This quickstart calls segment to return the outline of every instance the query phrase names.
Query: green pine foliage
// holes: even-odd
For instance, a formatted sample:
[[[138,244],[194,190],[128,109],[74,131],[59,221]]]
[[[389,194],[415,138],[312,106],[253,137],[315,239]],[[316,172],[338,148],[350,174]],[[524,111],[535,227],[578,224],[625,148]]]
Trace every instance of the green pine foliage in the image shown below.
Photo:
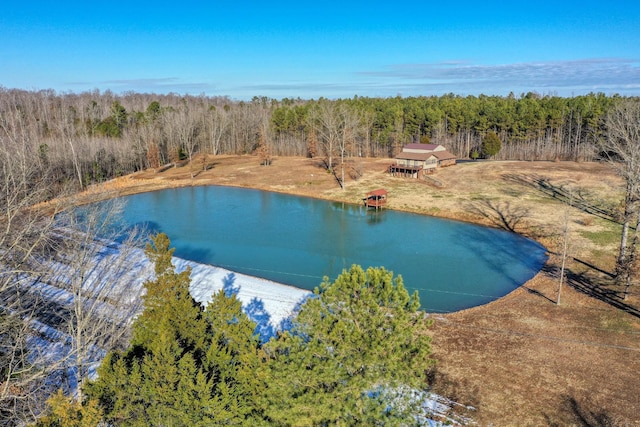
[[[209,343],[205,359],[206,365],[206,370],[218,384],[219,392],[218,400],[228,413],[224,418],[231,422],[238,422],[253,417],[255,413],[255,403],[259,392],[264,386],[264,378],[257,375],[264,358],[260,345],[259,337],[255,334],[256,324],[247,317],[242,311],[242,305],[235,295],[227,297],[221,289],[213,297],[204,314],[208,329]]]
[[[180,345],[185,351],[194,351],[203,345],[202,341],[205,334],[206,326],[202,320],[202,306],[192,298],[189,290],[190,284],[190,268],[177,274],[172,263],[172,257],[174,250],[170,248],[170,242],[167,236],[162,233],[156,236],[151,243],[147,245],[146,252],[149,259],[154,263],[156,279],[143,283],[147,293],[143,297],[145,309],[134,325],[132,343],[134,347],[138,345],[154,351],[161,333],[169,333]]]
[[[482,145],[482,153],[485,158],[489,158],[497,155],[502,147],[502,143],[498,135],[494,132],[488,132],[486,136],[483,138]]]
[[[266,344],[266,351],[271,358],[269,365],[269,387],[265,391],[265,413],[271,422],[283,425],[374,425],[411,420],[411,411],[402,411],[399,397],[394,404],[381,404],[379,397],[404,386],[422,388],[426,385],[426,372],[433,363],[430,357],[430,339],[425,333],[431,322],[418,310],[420,303],[416,292],[411,297],[404,287],[400,275],[394,281],[392,273],[382,268],[370,268],[365,272],[360,266],[354,266],[348,271],[344,271],[333,284],[325,280],[304,305],[295,320],[293,330]]]
[[[221,291],[215,294],[206,310],[189,295],[190,270],[177,273],[171,261],[173,250],[169,248],[169,240],[165,234],[158,234],[147,248],[147,254],[154,263],[156,279],[146,282],[145,309],[133,324],[133,338],[130,346],[125,352],[115,351],[108,355],[99,369],[97,380],[89,385],[87,392],[90,397],[98,400],[104,412],[106,422],[125,426],[172,425],[206,426],[214,424],[242,424],[255,415],[255,394],[261,387],[261,378],[255,375],[261,360],[258,338],[254,334],[255,326],[242,311],[241,304],[235,296],[228,297]]]
[[[95,400],[90,400],[81,405],[71,398],[65,396],[62,390],[58,390],[55,394],[50,397],[47,402],[48,406],[48,412],[35,423],[33,427],[95,427],[99,425],[101,418],[100,408]]]

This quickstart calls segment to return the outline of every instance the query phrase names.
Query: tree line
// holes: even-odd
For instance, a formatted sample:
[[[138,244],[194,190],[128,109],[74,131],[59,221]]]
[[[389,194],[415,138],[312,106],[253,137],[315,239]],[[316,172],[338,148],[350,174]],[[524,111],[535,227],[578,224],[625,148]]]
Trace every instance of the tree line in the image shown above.
[[[223,97],[127,93],[119,95],[109,92],[57,93],[51,90],[28,91],[0,88],[0,142],[8,152],[23,151],[52,184],[51,191],[71,184],[77,187],[141,170],[192,159],[200,155],[257,153],[267,165],[271,156],[321,156],[331,169],[338,159],[358,157],[394,157],[405,143],[428,142],[441,144],[460,158],[473,158],[482,154],[482,143],[487,134],[496,134],[501,142],[501,149],[493,158],[520,160],[562,160],[589,161],[598,158],[598,141],[605,135],[604,119],[608,111],[625,97],[591,94],[567,98],[529,93],[518,96],[445,96],[378,98],[356,97],[349,99],[328,100],[276,99],[255,96],[251,101],[236,101]]]

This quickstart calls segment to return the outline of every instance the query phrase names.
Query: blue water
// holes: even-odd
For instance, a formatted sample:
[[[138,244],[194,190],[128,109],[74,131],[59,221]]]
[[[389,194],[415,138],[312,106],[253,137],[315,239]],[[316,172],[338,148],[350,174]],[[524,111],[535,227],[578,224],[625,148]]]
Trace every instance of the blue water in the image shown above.
[[[512,233],[464,223],[387,210],[378,211],[366,210],[363,206],[339,203],[249,189],[210,186],[163,190],[125,197],[124,220],[128,226],[146,226],[150,232],[164,232],[170,237],[176,256],[311,290],[320,284],[324,275],[332,279],[355,263],[364,267],[381,266],[401,276],[407,289],[411,292],[418,289],[423,309],[433,312],[449,312],[483,304],[505,295],[535,275],[546,260],[545,249],[537,243]]]

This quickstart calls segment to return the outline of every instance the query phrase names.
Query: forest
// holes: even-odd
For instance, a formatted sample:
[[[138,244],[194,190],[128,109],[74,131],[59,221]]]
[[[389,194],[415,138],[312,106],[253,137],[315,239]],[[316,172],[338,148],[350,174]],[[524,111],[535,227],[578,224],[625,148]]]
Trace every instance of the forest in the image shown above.
[[[266,160],[274,156],[320,156],[332,166],[337,158],[371,157],[394,157],[407,142],[428,142],[441,144],[461,159],[482,156],[482,140],[489,133],[498,135],[502,144],[499,152],[493,158],[507,160],[559,160],[590,161],[598,158],[597,144],[603,135],[603,119],[611,106],[626,98],[593,93],[569,98],[529,93],[518,96],[459,96],[451,94],[437,97],[324,99],[310,100],[255,97],[250,101],[236,101],[223,97],[127,93],[119,95],[110,92],[58,93],[51,91],[28,91],[0,88],[0,141],[7,152],[18,150],[37,163],[38,167],[54,184],[50,190],[55,192],[68,185],[83,188],[90,184],[148,168],[154,168],[207,154],[258,154]]]

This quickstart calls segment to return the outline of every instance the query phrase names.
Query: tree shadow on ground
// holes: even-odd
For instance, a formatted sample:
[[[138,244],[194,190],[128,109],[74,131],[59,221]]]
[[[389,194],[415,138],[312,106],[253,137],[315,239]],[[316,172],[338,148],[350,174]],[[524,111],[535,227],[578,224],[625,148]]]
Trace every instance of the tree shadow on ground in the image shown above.
[[[593,410],[584,404],[579,402],[574,396],[564,396],[560,408],[562,413],[570,414],[572,417],[572,423],[574,422],[581,426],[588,427],[612,427],[623,424],[616,422],[605,410],[597,409]],[[545,417],[549,426],[558,427],[566,425],[566,422],[557,421],[557,417],[549,414],[545,414]]]
[[[481,408],[482,404],[480,397],[480,389],[477,385],[473,385],[472,382],[465,378],[459,379],[455,379],[450,375],[444,372],[437,365],[430,367],[426,374],[426,378],[429,390],[458,404],[452,406],[453,413],[462,419],[473,419],[477,414],[477,408]]]
[[[174,165],[173,163],[169,163],[169,164],[162,165],[156,168],[155,168],[154,172],[159,174],[160,173],[164,172],[169,169],[171,169]]]
[[[287,331],[293,329],[294,319],[300,311],[307,299],[314,296],[310,294],[302,298],[297,302],[292,311],[290,316],[282,319],[278,325],[273,325],[271,321],[271,316],[266,309],[262,300],[256,297],[252,298],[248,304],[243,306],[243,310],[249,319],[256,323],[255,333],[260,336],[260,340],[264,343],[281,332]],[[236,285],[236,273],[230,272],[222,279],[223,283],[223,291],[226,297],[238,296],[240,290],[240,286]]]
[[[480,216],[491,222],[495,227],[511,232],[528,235],[534,238],[542,234],[547,233],[537,232],[525,223],[530,214],[530,209],[517,206],[513,206],[507,201],[496,202],[489,200],[481,200],[483,201],[468,203],[467,210],[472,213]]]
[[[256,323],[255,333],[259,335],[262,342],[266,342],[276,334],[276,330],[270,321],[271,317],[269,313],[265,309],[263,301],[255,297],[243,308],[249,318]]]
[[[598,205],[593,201],[598,199],[583,188],[572,188],[570,189],[566,186],[552,183],[550,179],[542,176],[536,175],[507,174],[503,176],[506,181],[526,186],[537,190],[544,194],[581,210],[586,213],[591,214],[606,220],[617,222],[618,215],[613,206]]]
[[[621,310],[635,317],[640,318],[640,309],[631,305],[624,300],[623,293],[619,290],[614,289],[614,275],[590,264],[580,260],[574,259],[577,262],[589,267],[589,270],[582,272],[577,272],[570,268],[565,268],[565,279],[564,283],[579,292],[588,296],[599,300],[611,306]],[[560,277],[560,272],[558,266],[546,265],[542,270],[555,277]]]
[[[54,300],[55,293],[64,294],[62,288],[56,291],[50,292],[50,295],[42,295],[37,289],[35,292],[28,289],[20,289],[17,285],[9,287],[0,292],[0,301],[2,301],[0,311],[5,311],[18,314],[27,318],[35,319],[48,326],[53,328],[62,329],[67,322],[72,316],[71,310],[64,305]],[[39,276],[34,283],[40,280]]]
[[[571,271],[567,271],[567,284],[580,292],[604,302],[629,314],[640,319],[640,310],[637,308],[625,302],[619,291],[611,289],[607,284],[597,283],[590,277],[583,273],[574,273]]]
[[[343,186],[342,180],[340,176],[339,177],[335,166],[336,166],[334,161],[330,165],[327,159],[322,159],[318,164],[318,166],[322,168],[329,173],[331,173],[334,178],[339,186],[342,188]]]
[[[530,288],[526,286],[523,286],[523,288],[529,293],[538,296],[551,302],[555,304],[557,302],[555,301],[543,293],[535,289]]]
[[[316,297],[312,294],[308,294],[302,298],[297,302],[292,311],[291,315],[287,317],[282,319],[279,324],[277,329],[283,332],[292,330],[294,326],[294,319],[298,314],[306,302],[310,298]]]
[[[229,298],[233,296],[237,296],[240,290],[240,287],[235,285],[236,274],[230,271],[223,279],[223,290],[226,297]]]
[[[264,302],[256,297],[253,297],[247,305],[243,307],[243,310],[249,319],[256,323],[255,333],[259,335],[262,342],[266,342],[267,341],[276,334],[277,330],[271,323],[271,317],[264,306]],[[241,287],[236,285],[236,274],[230,271],[223,279],[223,293],[229,298],[233,296],[237,296]]]

